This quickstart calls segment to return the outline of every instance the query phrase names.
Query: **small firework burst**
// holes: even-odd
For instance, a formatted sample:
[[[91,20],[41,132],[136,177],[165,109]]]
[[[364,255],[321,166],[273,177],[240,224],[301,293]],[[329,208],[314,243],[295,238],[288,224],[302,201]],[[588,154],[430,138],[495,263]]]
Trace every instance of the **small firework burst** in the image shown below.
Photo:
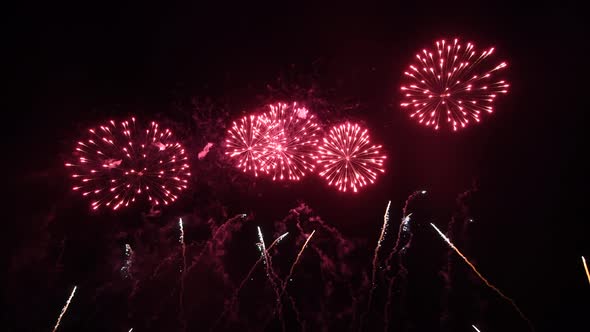
[[[332,127],[327,137],[323,138],[323,143],[319,147],[318,163],[321,168],[320,175],[326,179],[330,185],[334,185],[341,191],[345,192],[350,188],[353,192],[357,192],[359,188],[375,181],[379,172],[384,173],[383,163],[387,156],[382,154],[380,145],[371,145],[367,129],[363,129],[357,124],[346,123]]]
[[[180,193],[187,188],[190,175],[187,155],[182,145],[174,140],[170,129],[161,129],[155,121],[144,127],[133,118],[128,121],[116,122],[112,120],[105,124],[89,130],[89,136],[78,142],[74,151],[72,161],[64,165],[72,171],[71,176],[76,183],[73,190],[91,198],[91,208],[95,210],[103,205],[114,210],[128,206],[141,197],[147,197],[152,205],[169,204],[177,199]]]
[[[254,115],[250,115],[244,117],[238,121],[233,123],[231,127],[228,131],[228,135],[225,142],[226,154],[231,158],[236,158],[238,168],[245,172],[253,173],[256,177],[261,169],[261,157],[266,146],[265,137],[265,128],[259,116]]]
[[[498,95],[507,93],[509,85],[505,80],[497,80],[496,73],[507,66],[504,61],[494,65],[490,63],[490,58],[494,51],[493,47],[481,52],[477,51],[472,43],[460,44],[457,38],[452,42],[448,43],[444,40],[436,41],[436,51],[424,49],[416,55],[417,63],[409,65],[408,70],[404,72],[404,82],[401,88],[403,92],[401,107],[409,109],[410,117],[417,119],[419,123],[439,129],[445,123],[455,131],[466,126],[473,121],[479,123],[481,112],[492,113],[494,100]]]

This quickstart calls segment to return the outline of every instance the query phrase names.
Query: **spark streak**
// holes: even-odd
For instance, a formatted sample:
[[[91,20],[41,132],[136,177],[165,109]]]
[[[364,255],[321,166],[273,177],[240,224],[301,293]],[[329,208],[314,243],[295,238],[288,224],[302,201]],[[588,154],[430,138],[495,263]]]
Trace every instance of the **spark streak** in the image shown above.
[[[504,294],[496,287],[489,282],[476,268],[459,250],[433,223],[430,223],[431,225],[437,232],[445,241],[470,267],[477,275],[487,286],[493,290],[504,299],[511,303],[512,306],[516,309],[519,314],[528,324],[530,329],[534,331],[534,328],[531,321],[527,318],[513,300]]]
[[[372,265],[372,272],[371,287],[369,293],[367,309],[366,314],[370,311],[371,304],[374,290],[375,289],[376,273],[378,261],[378,256],[380,247],[386,233],[386,230],[388,226],[389,221],[390,209],[391,201],[388,201],[384,216],[384,220],[379,238],[376,245]],[[361,331],[362,329],[362,318],[361,320]]]
[[[475,331],[480,332],[482,332],[474,325],[471,326],[473,327]]]
[[[186,268],[186,248],[184,240],[184,231],[182,218],[180,218],[178,223],[179,225],[180,234],[179,238],[179,242],[182,246],[182,267],[180,281],[179,305],[180,309],[179,312],[179,316],[182,323],[182,330],[184,331],[186,328],[186,322],[184,316],[184,303],[183,299],[184,291],[185,278]]]
[[[582,262],[585,269],[586,274],[589,282],[590,284],[590,273],[587,265],[584,256],[582,256]]]
[[[73,289],[71,294],[66,303],[59,316],[56,324],[53,330],[53,332],[57,331],[58,328],[61,320],[67,310],[72,299],[74,295],[77,288],[77,286],[76,285]]]

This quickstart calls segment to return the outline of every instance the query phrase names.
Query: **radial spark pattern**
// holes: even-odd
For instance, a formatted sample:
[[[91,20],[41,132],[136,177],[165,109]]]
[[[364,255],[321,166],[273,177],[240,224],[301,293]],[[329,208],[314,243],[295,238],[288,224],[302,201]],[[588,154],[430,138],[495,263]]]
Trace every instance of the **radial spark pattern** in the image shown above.
[[[314,116],[304,107],[299,107],[295,102],[291,105],[279,103],[270,106],[270,110],[260,117],[266,129],[264,136],[265,145],[261,160],[265,172],[272,176],[272,180],[299,180],[308,173],[314,170],[317,157],[317,150],[320,128]]]
[[[174,140],[170,129],[161,129],[155,121],[146,126],[142,126],[132,117],[130,121],[116,122],[112,120],[107,124],[89,130],[87,137],[78,142],[73,154],[74,160],[66,165],[72,172],[71,176],[76,183],[73,190],[91,198],[91,207],[96,210],[103,205],[114,210],[128,206],[141,197],[146,197],[154,205],[162,204],[167,205],[176,200],[181,191],[187,188],[190,173],[184,148]]]
[[[411,65],[404,73],[404,82],[401,88],[403,92],[401,107],[408,109],[412,118],[416,118],[419,123],[439,129],[445,123],[455,131],[473,122],[479,122],[481,113],[492,113],[494,100],[498,95],[507,93],[509,85],[505,80],[499,80],[495,77],[499,71],[508,65],[504,62],[493,64],[490,58],[494,51],[493,47],[482,52],[476,51],[474,45],[470,43],[462,46],[456,38],[453,42],[437,41],[435,51],[424,49],[416,55],[417,62]]]
[[[330,185],[334,185],[341,191],[347,191],[348,188],[357,193],[359,188],[375,181],[379,172],[384,172],[383,163],[386,156],[381,153],[381,146],[371,145],[367,129],[363,129],[357,124],[346,123],[332,128],[327,137],[324,138],[323,143],[319,148],[319,156],[318,163],[321,169],[319,174],[327,180]]]
[[[295,102],[291,105],[279,103],[270,106],[270,111],[259,115],[249,115],[234,123],[228,132],[228,136],[226,140],[226,155],[237,160],[237,167],[256,176],[261,173],[271,176],[273,180],[299,180],[308,173],[314,171],[320,128],[314,116],[304,107],[299,107]]]

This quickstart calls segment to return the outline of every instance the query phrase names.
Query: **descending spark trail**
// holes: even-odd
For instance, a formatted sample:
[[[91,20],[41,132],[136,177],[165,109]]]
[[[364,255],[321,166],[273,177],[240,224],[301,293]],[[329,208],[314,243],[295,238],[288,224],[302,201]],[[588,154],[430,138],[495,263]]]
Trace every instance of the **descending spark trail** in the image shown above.
[[[124,265],[122,266],[120,270],[124,278],[127,278],[132,277],[131,272],[132,264],[133,266],[134,253],[130,245],[129,244],[125,244],[125,257],[126,257]]]
[[[132,332],[133,330],[133,328],[132,328],[127,332]]]
[[[586,274],[589,282],[590,284],[590,275],[588,267],[586,263],[586,261],[583,255],[582,258],[583,265],[585,269]]]
[[[216,327],[227,312],[233,308],[237,302],[239,293],[246,283],[250,278],[252,274],[255,270],[259,263],[263,261],[264,257],[265,256],[261,256],[254,264],[246,275],[241,282],[238,288],[234,292],[228,304],[224,308],[224,310],[213,325],[210,331],[211,331]],[[285,238],[288,234],[288,231],[274,240],[268,248],[267,252],[271,250],[274,246]]]
[[[489,282],[476,268],[459,250],[433,223],[430,223],[431,225],[437,232],[445,241],[470,267],[477,275],[487,286],[493,290],[504,299],[511,303],[512,306],[516,309],[519,314],[528,324],[530,329],[534,331],[534,328],[531,321],[527,318],[513,300],[504,294],[496,287]]]
[[[475,325],[474,325],[471,326],[476,330],[474,331],[481,332]]]
[[[67,310],[72,299],[74,295],[77,288],[77,286],[76,285],[73,289],[71,294],[66,303],[59,316],[55,326],[53,330],[53,332],[57,331],[58,328],[61,320]]]
[[[388,201],[384,216],[384,221],[381,230],[380,236],[377,242],[372,263],[372,275],[370,288],[368,300],[367,309],[365,315],[369,313],[371,305],[373,295],[375,287],[376,276],[376,272],[378,263],[378,256],[380,247],[386,233],[389,221],[391,201]],[[360,330],[362,330],[363,317],[361,319],[360,326]]]
[[[180,309],[179,312],[179,317],[182,323],[182,331],[186,330],[186,321],[184,315],[184,298],[183,300],[184,293],[184,289],[186,270],[186,248],[184,240],[184,230],[182,218],[180,218],[178,223],[180,232],[179,241],[182,247],[182,267],[180,281],[179,304]]]

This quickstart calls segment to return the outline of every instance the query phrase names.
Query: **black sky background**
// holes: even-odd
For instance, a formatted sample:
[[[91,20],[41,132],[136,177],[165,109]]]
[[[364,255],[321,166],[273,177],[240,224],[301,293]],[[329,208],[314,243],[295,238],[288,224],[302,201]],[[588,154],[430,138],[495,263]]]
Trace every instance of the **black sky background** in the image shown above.
[[[64,320],[62,331],[127,331],[126,315],[119,310],[128,293],[112,285],[108,294],[93,302],[93,287],[110,283],[107,277],[93,275],[113,261],[114,234],[142,227],[137,209],[119,214],[88,214],[86,202],[71,193],[62,162],[83,129],[98,122],[132,114],[172,121],[194,156],[206,142],[218,140],[222,133],[211,130],[196,132],[194,123],[181,129],[193,99],[210,106],[227,122],[277,97],[267,89],[281,77],[290,85],[314,86],[314,95],[332,105],[357,105],[349,111],[317,110],[327,124],[349,119],[363,122],[388,153],[387,172],[375,185],[354,196],[338,193],[312,177],[297,185],[277,185],[258,180],[254,186],[244,177],[232,185],[223,180],[215,189],[215,181],[230,172],[216,163],[193,165],[196,187],[158,220],[157,226],[174,225],[177,216],[195,212],[205,220],[212,202],[224,205],[231,216],[246,210],[256,214],[255,223],[269,228],[302,200],[345,235],[365,243],[353,266],[368,270],[387,201],[392,200],[392,220],[398,221],[405,198],[414,190],[426,188],[430,193],[413,208],[421,218],[414,231],[417,235],[407,263],[411,272],[407,305],[407,331],[438,331],[442,281],[435,274],[444,263],[447,248],[428,226],[430,220],[444,227],[457,208],[456,196],[477,182],[479,191],[470,202],[475,223],[467,241],[468,253],[488,278],[515,300],[540,331],[566,330],[587,325],[590,291],[579,257],[590,256],[586,222],[587,150],[585,90],[587,86],[586,24],[580,8],[562,2],[524,6],[494,2],[452,4],[445,3],[335,4],[235,4],[48,3],[23,8],[12,22],[11,37],[17,57],[9,67],[16,102],[5,113],[8,136],[7,165],[9,218],[4,221],[3,244],[8,275],[4,284],[3,320],[10,331],[49,331],[73,285],[88,283]],[[432,132],[409,119],[398,107],[401,75],[416,51],[443,37],[473,41],[478,47],[496,46],[496,57],[507,60],[510,92],[498,101],[495,114],[459,133]],[[482,320],[489,331],[518,331],[526,328],[509,306],[481,286],[457,290],[457,302],[468,301],[474,288],[487,305]],[[257,255],[251,245],[256,238],[236,240],[236,246],[253,252],[233,259],[241,276]],[[63,268],[56,272],[48,261],[60,255],[61,240],[65,241]],[[454,330],[469,330],[467,313]],[[178,328],[154,324],[150,330],[172,331]],[[207,284],[193,286],[194,292],[206,292]],[[314,269],[312,257],[300,267]],[[143,321],[139,314],[128,320]]]

